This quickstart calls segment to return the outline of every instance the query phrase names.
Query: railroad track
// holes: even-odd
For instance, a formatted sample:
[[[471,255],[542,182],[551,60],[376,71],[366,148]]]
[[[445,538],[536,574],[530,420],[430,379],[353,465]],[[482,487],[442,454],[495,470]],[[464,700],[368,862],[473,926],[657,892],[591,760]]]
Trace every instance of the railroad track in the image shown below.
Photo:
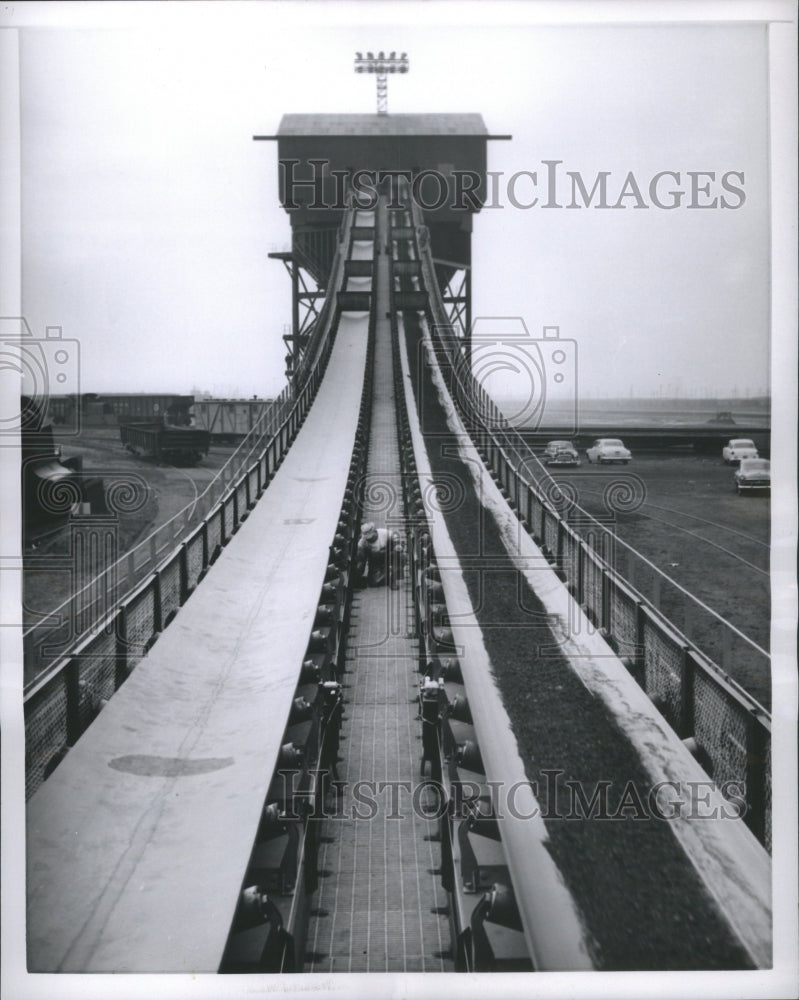
[[[735,561],[764,577],[769,578],[769,568],[764,569],[746,559],[739,553],[707,537],[698,530],[693,530],[684,526],[651,513],[647,509],[637,513],[649,521],[661,524],[693,538],[712,548],[716,549]],[[759,545],[763,544],[740,532],[717,523],[705,521],[706,524],[715,529],[749,539],[749,541]],[[665,508],[659,508],[651,504],[647,504],[646,508],[665,510]],[[689,516],[677,511],[672,512],[679,516]]]
[[[747,544],[770,552],[770,545],[750,534],[717,521],[713,521],[688,512],[652,503],[648,498],[641,507],[636,510],[636,515],[658,523],[692,537],[721,552],[750,569],[764,576],[769,577],[769,570],[756,565],[737,552],[692,529],[651,512],[656,511],[673,515],[680,518],[695,521],[725,535],[731,535],[744,540]],[[582,487],[580,492],[599,497],[601,491]]]

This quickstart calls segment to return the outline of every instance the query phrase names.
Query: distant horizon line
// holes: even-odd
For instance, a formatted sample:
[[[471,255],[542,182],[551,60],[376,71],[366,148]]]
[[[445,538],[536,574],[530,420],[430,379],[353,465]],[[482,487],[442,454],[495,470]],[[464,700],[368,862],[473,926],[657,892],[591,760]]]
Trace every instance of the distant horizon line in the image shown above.
[[[576,401],[578,405],[594,402],[643,402],[649,404],[671,403],[683,406],[687,404],[725,404],[728,409],[746,403],[753,403],[770,404],[772,398],[770,393],[764,394],[760,393],[745,396],[717,395],[687,396],[635,395],[617,394],[602,396],[579,396]],[[522,396],[493,397],[497,405],[508,404],[517,404],[523,402],[526,397]],[[571,404],[567,403],[562,407],[558,407],[557,403],[551,403],[549,407],[555,410],[561,409],[570,410]]]
[[[694,403],[709,402],[723,402],[733,404],[760,401],[771,402],[771,392],[741,395],[722,394],[700,395],[666,395],[652,394],[630,395],[622,393],[616,393],[605,395],[586,395],[578,397],[578,401],[628,401]],[[266,400],[273,399],[274,395],[251,394],[247,395],[216,395],[205,390],[195,391],[153,389],[126,390],[114,389],[112,390],[84,390],[76,394],[81,396],[94,395],[99,397],[108,396],[191,396],[202,399],[232,400],[239,401]],[[512,403],[521,401],[525,396],[503,396],[496,399]],[[54,398],[64,398],[75,395],[75,393],[49,393]]]

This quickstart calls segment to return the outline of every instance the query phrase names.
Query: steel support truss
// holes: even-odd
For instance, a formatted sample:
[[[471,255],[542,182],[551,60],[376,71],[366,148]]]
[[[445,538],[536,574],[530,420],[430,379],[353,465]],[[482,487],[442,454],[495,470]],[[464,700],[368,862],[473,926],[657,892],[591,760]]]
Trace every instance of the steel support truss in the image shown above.
[[[471,360],[471,327],[472,323],[471,300],[471,265],[434,258],[433,262],[436,267],[436,273],[442,292],[442,299],[450,323],[456,336],[462,341],[465,354]]]
[[[271,252],[269,257],[283,262],[290,277],[292,285],[292,317],[291,332],[283,334],[283,339],[286,344],[287,352],[285,356],[286,375],[289,380],[296,371],[309,340],[311,331],[320,312],[319,300],[324,300],[327,291],[318,284],[308,269],[301,264],[293,251]]]

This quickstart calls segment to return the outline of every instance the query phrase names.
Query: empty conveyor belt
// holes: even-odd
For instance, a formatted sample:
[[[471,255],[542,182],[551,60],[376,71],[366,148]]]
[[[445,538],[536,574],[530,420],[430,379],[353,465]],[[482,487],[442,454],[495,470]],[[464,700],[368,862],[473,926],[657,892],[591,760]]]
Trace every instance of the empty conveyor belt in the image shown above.
[[[217,972],[296,688],[302,656],[319,602],[355,437],[367,352],[368,314],[342,314],[322,385],[304,423],[275,476],[241,528],[219,555],[208,575],[142,661],[27,806],[28,958],[31,972]]]

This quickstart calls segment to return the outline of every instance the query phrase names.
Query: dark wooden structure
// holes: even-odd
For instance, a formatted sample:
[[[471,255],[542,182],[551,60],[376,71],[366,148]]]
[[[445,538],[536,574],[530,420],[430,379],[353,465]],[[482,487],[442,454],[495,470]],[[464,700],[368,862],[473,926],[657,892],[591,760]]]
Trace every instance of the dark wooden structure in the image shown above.
[[[284,262],[292,280],[293,312],[291,334],[286,334],[288,376],[296,369],[318,312],[336,250],[338,231],[348,196],[354,193],[365,208],[378,190],[394,198],[400,174],[410,183],[413,197],[423,208],[439,281],[449,315],[467,350],[471,316],[471,248],[472,216],[486,203],[487,142],[509,136],[490,136],[481,115],[474,113],[414,114],[286,114],[282,118],[276,135],[253,136],[257,140],[272,140],[278,143],[279,197],[292,225],[292,251],[269,255]]]

